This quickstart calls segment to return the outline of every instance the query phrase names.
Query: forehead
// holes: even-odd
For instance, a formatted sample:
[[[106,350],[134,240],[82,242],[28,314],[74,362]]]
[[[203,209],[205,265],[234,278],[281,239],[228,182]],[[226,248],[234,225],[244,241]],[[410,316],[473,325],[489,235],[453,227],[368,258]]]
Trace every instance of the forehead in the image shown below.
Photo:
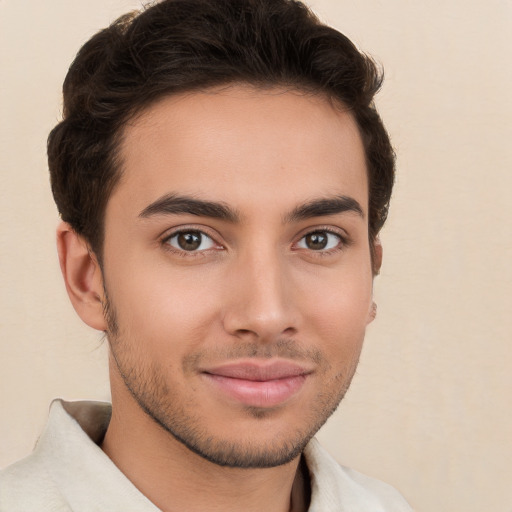
[[[367,210],[367,182],[364,150],[357,125],[352,115],[322,96],[277,88],[263,90],[246,86],[233,86],[220,89],[176,95],[158,101],[126,126],[120,150],[122,165],[122,177],[109,202],[123,201],[140,210],[162,195],[168,193],[180,193],[227,202],[240,209],[264,206],[279,198],[278,204],[284,207],[318,196],[351,195]]]

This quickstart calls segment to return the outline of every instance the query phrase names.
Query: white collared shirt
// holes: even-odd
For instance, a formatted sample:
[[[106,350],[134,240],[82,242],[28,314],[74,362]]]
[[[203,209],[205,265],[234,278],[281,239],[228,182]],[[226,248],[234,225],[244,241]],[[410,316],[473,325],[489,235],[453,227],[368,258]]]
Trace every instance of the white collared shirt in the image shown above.
[[[65,402],[56,399],[52,404],[47,425],[32,454],[0,472],[0,512],[90,512],[94,511],[123,512],[159,512],[158,508],[143,495],[114,464],[97,444],[102,440],[111,416],[111,404],[96,402]],[[309,512],[413,512],[401,495],[389,485],[341,466],[323,450],[314,438],[306,447],[304,454],[311,480],[311,500]]]

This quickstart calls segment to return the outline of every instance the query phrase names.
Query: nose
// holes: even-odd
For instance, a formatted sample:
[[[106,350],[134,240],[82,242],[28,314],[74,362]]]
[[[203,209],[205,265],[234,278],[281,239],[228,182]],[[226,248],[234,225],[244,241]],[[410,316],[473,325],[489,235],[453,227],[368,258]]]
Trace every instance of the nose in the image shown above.
[[[246,341],[272,342],[284,337],[294,336],[298,331],[300,319],[297,297],[286,262],[286,257],[279,255],[277,250],[273,249],[263,251],[260,246],[260,250],[239,258],[233,268],[230,269],[228,293],[229,297],[223,317],[224,329],[230,334]]]

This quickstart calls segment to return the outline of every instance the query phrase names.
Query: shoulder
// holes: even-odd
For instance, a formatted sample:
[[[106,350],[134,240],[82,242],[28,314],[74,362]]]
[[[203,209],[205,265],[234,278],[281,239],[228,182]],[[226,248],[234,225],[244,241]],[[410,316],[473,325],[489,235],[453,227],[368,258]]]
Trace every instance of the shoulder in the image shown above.
[[[0,471],[0,512],[66,512],[70,511],[64,498],[59,491],[45,467],[44,462],[35,454],[33,454]]]
[[[391,486],[379,480],[364,475],[356,471],[338,464],[320,445],[314,438],[306,448],[304,453],[310,475],[312,496],[309,512],[331,511],[361,512],[370,510],[374,512],[412,512],[411,508],[401,494]]]
[[[72,508],[69,503],[68,494],[64,494],[62,482],[58,480],[58,476],[63,473],[69,473],[70,462],[83,460],[77,455],[72,457],[71,448],[76,446],[82,439],[82,443],[76,450],[82,449],[81,455],[83,455],[83,438],[87,438],[73,417],[68,414],[64,407],[64,402],[57,400],[52,403],[47,424],[32,453],[27,457],[0,471],[0,512],[70,512]],[[70,404],[70,408],[79,406]]]

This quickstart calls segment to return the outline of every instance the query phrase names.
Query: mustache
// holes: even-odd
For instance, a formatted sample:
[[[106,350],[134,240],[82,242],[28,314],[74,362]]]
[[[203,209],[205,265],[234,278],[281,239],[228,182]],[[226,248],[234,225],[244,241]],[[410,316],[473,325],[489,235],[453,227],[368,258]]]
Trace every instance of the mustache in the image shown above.
[[[183,360],[183,365],[185,369],[192,369],[202,365],[206,362],[218,361],[227,362],[232,360],[257,358],[262,359],[280,358],[298,361],[304,361],[313,362],[318,365],[326,362],[326,358],[320,350],[307,348],[302,347],[296,340],[290,339],[279,339],[272,343],[258,342],[239,342],[231,346],[221,346],[208,348],[186,355]]]

